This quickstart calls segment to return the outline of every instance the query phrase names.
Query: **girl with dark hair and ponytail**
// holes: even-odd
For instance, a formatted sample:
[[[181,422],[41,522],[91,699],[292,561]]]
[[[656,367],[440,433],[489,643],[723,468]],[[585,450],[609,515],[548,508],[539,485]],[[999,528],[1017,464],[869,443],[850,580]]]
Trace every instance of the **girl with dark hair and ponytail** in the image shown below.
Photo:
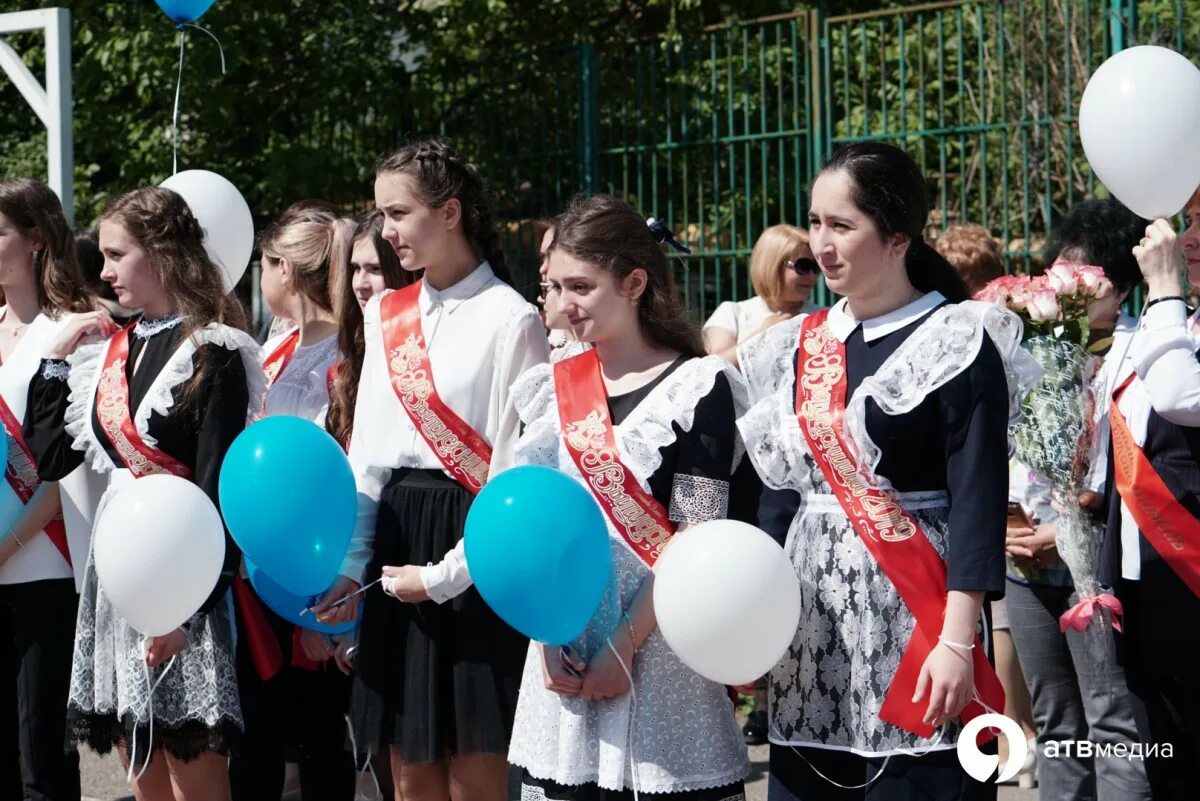
[[[520,422],[510,402],[510,385],[525,369],[549,359],[546,335],[536,309],[511,288],[482,180],[476,168],[439,140],[412,143],[378,162],[375,180],[375,202],[384,215],[383,234],[406,271],[425,270],[420,283],[373,296],[364,309],[364,354],[349,449],[360,492],[358,525],[338,581],[314,611],[326,622],[353,618],[360,586],[366,585],[350,714],[360,750],[390,749],[397,797],[407,801],[505,798],[507,749],[527,641],[494,614],[470,585],[460,544],[469,504],[516,440]]]
[[[511,392],[524,429],[511,460],[516,464],[544,465],[563,471],[590,490],[606,517],[616,580],[584,634],[566,650],[532,643],[528,650],[509,761],[524,769],[522,799],[627,799],[630,793],[691,801],[741,799],[748,766],[745,746],[726,689],[699,676],[679,660],[658,631],[652,601],[654,564],[671,539],[690,525],[728,517],[731,476],[741,454],[734,422],[748,400],[740,377],[725,358],[705,356],[699,329],[688,319],[676,295],[668,259],[659,242],[674,240],[660,223],[651,228],[632,207],[610,196],[575,201],[556,221],[547,264],[548,295],[578,340],[593,347],[551,365],[538,365],[521,375]],[[616,454],[602,477],[581,468],[599,453]]]
[[[769,797],[772,801],[854,799],[954,799],[982,797],[990,789],[965,775],[954,750],[960,731],[972,717],[1004,707],[1003,691],[985,651],[990,638],[981,614],[983,600],[1003,594],[1009,422],[1036,371],[1020,347],[1022,327],[1018,317],[996,305],[969,301],[955,269],[921,238],[929,210],[925,179],[909,155],[891,145],[861,142],[835,152],[813,183],[809,216],[810,246],[831,290],[843,298],[832,308],[783,322],[742,347],[738,358],[756,405],[738,421],[749,454],[765,486],[800,492],[802,503],[790,526],[785,548],[800,578],[804,612],[792,645],[768,678],[771,755]]]
[[[0,666],[3,724],[20,733],[19,748],[11,748],[0,765],[4,779],[0,795],[63,801],[80,799],[78,755],[66,749],[65,709],[69,686],[77,600],[75,574],[82,576],[88,532],[69,537],[62,518],[58,483],[41,483],[22,434],[22,422],[27,416],[28,387],[39,368],[42,353],[76,314],[91,309],[76,260],[75,242],[57,195],[43,183],[28,179],[0,180],[0,286],[5,302],[0,308],[0,422],[8,439],[7,464],[0,492],[5,496],[5,518],[0,535]]]
[[[325,635],[295,628],[256,599],[246,582],[235,587],[242,622],[250,612],[265,618],[281,660],[275,672],[261,670],[245,637],[238,641],[237,666],[245,729],[243,744],[229,762],[233,801],[250,801],[282,795],[285,776],[285,744],[295,742],[303,798],[353,801],[355,783],[353,758],[343,747],[345,732],[343,719],[349,696],[349,680],[331,665],[320,665],[308,658],[308,651],[324,653]],[[330,400],[328,374],[338,358],[338,329],[331,299],[331,281],[346,271],[353,223],[319,207],[303,207],[287,212],[265,230],[260,239],[262,296],[274,318],[292,321],[295,326],[265,343],[263,350],[267,390],[261,414],[301,417],[321,425]]]
[[[120,304],[143,312],[137,324],[117,330],[104,311],[76,315],[49,346],[31,386],[23,432],[43,481],[57,481],[85,463],[109,481],[97,518],[115,490],[148,475],[173,474],[196,482],[219,510],[218,477],[225,452],[245,426],[248,408],[260,408],[263,390],[260,348],[244,331],[244,310],[222,285],[221,271],[205,252],[204,231],[180,195],[163,188],[141,188],[120,197],[105,210],[99,222],[99,244],[105,260],[102,277],[112,285]],[[133,794],[147,801],[221,801],[230,797],[227,756],[240,734],[242,719],[235,668],[235,628],[231,588],[242,554],[226,531],[224,566],[210,595],[193,616],[171,633],[146,639],[125,621],[110,601],[89,557],[82,587],[67,710],[72,740],[84,742],[103,755],[117,745],[125,762],[134,761]]]

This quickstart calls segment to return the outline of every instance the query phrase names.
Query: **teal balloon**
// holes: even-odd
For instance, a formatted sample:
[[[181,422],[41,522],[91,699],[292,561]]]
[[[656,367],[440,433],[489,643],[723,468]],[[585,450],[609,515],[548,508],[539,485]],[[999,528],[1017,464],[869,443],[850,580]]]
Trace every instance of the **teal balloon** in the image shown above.
[[[480,595],[504,621],[533,640],[552,645],[568,644],[582,633],[597,610],[612,573],[609,537],[603,514],[589,492],[569,476],[544,466],[521,466],[501,473],[489,480],[470,507],[465,524],[464,545],[469,572]]]
[[[157,4],[169,19],[180,25],[193,22],[198,19],[211,8],[216,0],[156,0]]]
[[[245,556],[291,594],[307,596],[327,591],[339,572],[355,526],[357,500],[354,476],[344,451],[324,429],[307,420],[291,416],[272,416],[250,425],[233,441],[222,463],[218,486],[221,510],[228,529]]]
[[[356,620],[334,625],[320,623],[312,612],[305,612],[320,600],[321,595],[301,596],[290,593],[276,582],[249,559],[245,559],[244,562],[248,578],[254,590],[267,606],[278,615],[288,621],[307,629],[331,635],[345,633],[352,630],[357,624]]]

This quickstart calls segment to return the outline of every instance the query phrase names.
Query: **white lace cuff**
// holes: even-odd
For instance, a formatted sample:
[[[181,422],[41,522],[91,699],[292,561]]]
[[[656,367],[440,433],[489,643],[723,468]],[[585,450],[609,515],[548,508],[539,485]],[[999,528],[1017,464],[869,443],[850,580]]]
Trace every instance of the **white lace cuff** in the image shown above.
[[[674,477],[669,509],[669,520],[681,523],[702,523],[710,520],[723,519],[727,516],[730,485],[727,481],[692,475],[676,473]]]
[[[43,379],[66,381],[70,375],[70,368],[67,362],[63,360],[51,359],[44,359],[42,365],[42,369],[41,374]]]

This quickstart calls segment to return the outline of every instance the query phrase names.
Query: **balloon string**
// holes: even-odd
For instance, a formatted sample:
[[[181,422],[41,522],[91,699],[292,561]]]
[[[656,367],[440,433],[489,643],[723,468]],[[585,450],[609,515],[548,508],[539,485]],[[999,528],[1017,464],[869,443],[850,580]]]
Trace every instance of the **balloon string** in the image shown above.
[[[636,720],[636,711],[637,697],[633,679],[630,669],[626,664],[613,644],[611,638],[606,638],[606,642],[626,676],[629,682],[631,701],[629,724],[627,728],[627,739],[633,796],[634,801],[639,801],[639,783],[636,762],[634,756],[634,727]]]
[[[180,34],[179,63],[172,121],[173,161],[173,175],[178,173],[178,148],[180,108],[181,94],[185,55],[186,28],[193,28],[206,34],[216,42],[219,50],[222,76],[226,74],[226,63],[222,45],[219,39],[208,29],[193,23],[185,23],[177,26]]]
[[[362,769],[357,766],[357,745],[353,727],[349,716],[344,714],[343,719],[346,724],[351,747],[351,752],[356,762],[355,768],[357,776],[361,776],[364,772],[369,772],[375,785],[375,795],[371,801],[384,801],[383,796],[382,789],[372,763],[372,758],[374,754],[367,750]]]
[[[172,120],[173,160],[172,174],[178,174],[178,147],[180,104],[185,51],[186,31],[184,25],[179,25],[179,63],[177,81]]]
[[[146,702],[149,724],[149,729],[146,758],[136,778],[133,774],[137,751],[136,721],[138,716],[134,713],[134,730],[127,774],[127,780],[131,786],[140,780],[147,770],[152,759],[153,749],[154,716],[153,707],[153,694],[165,678],[176,661],[176,657],[173,655],[156,681],[151,682],[149,663],[143,662],[144,674],[148,691]],[[146,645],[145,638],[142,646]]]

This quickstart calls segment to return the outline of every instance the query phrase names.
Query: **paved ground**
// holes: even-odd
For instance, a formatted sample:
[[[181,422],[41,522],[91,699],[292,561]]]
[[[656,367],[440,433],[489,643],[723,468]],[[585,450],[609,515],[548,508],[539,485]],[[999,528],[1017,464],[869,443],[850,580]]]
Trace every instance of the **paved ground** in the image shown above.
[[[83,791],[86,801],[132,801],[123,772],[116,758],[111,756],[102,760],[84,748],[81,761],[83,772]],[[752,773],[748,785],[747,801],[766,801],[766,789],[767,747],[751,747]],[[1020,790],[1014,787],[1001,787],[999,793],[999,801],[1037,801],[1037,790]],[[362,794],[364,800],[370,797]]]

